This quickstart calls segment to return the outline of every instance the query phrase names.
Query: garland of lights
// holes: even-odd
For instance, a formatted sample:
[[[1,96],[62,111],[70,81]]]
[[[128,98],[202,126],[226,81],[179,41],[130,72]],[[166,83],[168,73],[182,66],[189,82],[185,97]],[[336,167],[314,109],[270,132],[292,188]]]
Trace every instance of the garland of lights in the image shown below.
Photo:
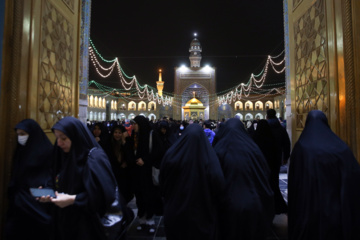
[[[89,54],[91,61],[97,73],[103,78],[108,78],[113,72],[116,65],[117,70],[123,89],[113,89],[92,81],[89,82],[89,86],[94,83],[98,89],[99,89],[105,93],[103,94],[110,95],[115,92],[131,92],[131,96],[137,93],[138,97],[143,100],[146,97],[149,101],[154,101],[164,106],[167,105],[178,105],[174,102],[181,102],[182,97],[176,97],[166,96],[171,94],[163,91],[164,95],[160,97],[158,93],[154,93],[156,89],[146,84],[142,87],[135,77],[137,76],[130,77],[123,71],[117,57],[112,60],[108,60],[102,57],[91,40],[90,38]],[[217,101],[219,105],[228,103],[229,105],[234,101],[249,98],[250,94],[253,93],[263,96],[256,99],[261,99],[267,96],[277,94],[281,94],[285,91],[281,87],[264,90],[260,88],[267,86],[283,85],[286,83],[265,84],[265,82],[270,64],[275,73],[279,74],[285,72],[285,65],[280,70],[276,69],[285,62],[285,57],[279,62],[275,62],[274,60],[282,55],[284,51],[283,50],[280,54],[274,57],[268,56],[267,60],[263,69],[260,73],[256,75],[252,73],[247,84],[242,83],[234,88],[222,91],[222,92],[209,95],[209,98],[217,96]],[[111,63],[111,67],[105,67],[100,64],[98,57],[105,63]],[[125,99],[130,98],[122,96]],[[126,77],[130,81],[125,80]],[[261,92],[266,91],[265,94]]]
[[[115,93],[120,95],[119,98],[122,98],[127,99],[128,97],[123,96],[119,93],[128,92],[126,93],[131,93],[130,96],[131,96],[139,92],[138,89],[128,89],[131,91],[124,91],[123,89],[111,88],[107,86],[100,84],[93,80],[90,80],[88,84],[90,87],[93,83],[96,87],[96,88],[103,92],[102,95],[103,95],[107,96]],[[150,101],[154,101],[165,106],[166,105],[170,105],[171,107],[172,102],[172,98],[167,96],[163,97],[159,97],[157,92],[156,95],[153,90],[149,91],[148,92],[148,88],[143,91],[147,91],[148,98],[146,98]]]
[[[278,62],[276,62],[272,59],[279,57],[283,52],[277,56],[274,57],[268,56],[265,66],[261,72],[261,73],[257,75],[251,74],[251,76],[248,83],[246,84],[242,83],[234,88],[236,90],[232,90],[218,97],[218,103],[219,105],[227,103],[230,104],[237,99],[240,100],[243,96],[244,95],[245,97],[249,97],[250,93],[254,93],[255,89],[259,89],[263,87],[265,82],[268,71],[268,68],[270,64],[271,66],[274,71],[275,72],[279,74],[285,71],[285,65],[281,70],[277,70],[276,67],[279,66],[285,62],[285,57],[282,61]],[[265,92],[265,96],[268,96],[270,92],[275,91],[277,92],[275,94],[283,93],[277,88],[271,88],[266,94]],[[262,76],[258,79],[255,77],[259,77],[260,75]],[[251,87],[254,85],[256,87]]]
[[[142,99],[146,96],[149,101],[155,101],[159,104],[167,105],[171,105],[172,97],[164,95],[160,97],[158,93],[154,93],[154,90],[149,88],[147,84],[143,86],[140,85],[135,76],[132,77],[132,78],[126,75],[120,65],[118,58],[112,60],[108,60],[102,57],[100,53],[99,53],[91,40],[90,39],[90,44],[89,51],[90,59],[95,68],[97,72],[102,78],[106,78],[110,76],[116,65],[120,81],[124,89],[128,91],[128,90],[132,89],[134,85],[137,91],[139,98]],[[101,65],[97,57],[97,56],[107,63],[112,63],[110,67],[105,67]],[[128,83],[124,77],[124,74],[126,78],[131,79]],[[104,74],[100,71],[105,71],[108,73]],[[110,90],[105,90],[108,91]]]
[[[113,98],[120,98],[126,101],[127,102],[133,101],[135,100],[131,98],[132,95],[136,95],[136,89],[132,89],[130,92],[128,91],[124,91],[124,92],[131,93],[129,97],[123,96],[115,97],[109,94],[119,92],[123,89],[114,89],[103,85],[96,82],[96,81],[93,80],[89,82],[89,86],[95,83],[96,87],[98,87],[96,88],[104,92],[101,94],[96,93],[92,95],[94,95],[104,97],[108,95]],[[254,91],[254,93],[259,95],[261,96],[255,96],[246,98],[244,97],[241,99],[246,100],[251,100],[251,101],[255,99],[258,100],[262,99],[270,95],[276,95],[285,93],[285,89],[284,87],[282,88],[276,88],[269,90],[259,89],[259,91]],[[168,105],[172,106],[181,107],[181,102],[183,101],[174,101],[174,100]],[[216,100],[214,101],[209,101],[210,105],[215,104]],[[273,94],[272,91],[276,91]],[[153,99],[149,99],[150,102]],[[267,91],[264,93],[262,92]],[[170,101],[170,99],[167,100]]]

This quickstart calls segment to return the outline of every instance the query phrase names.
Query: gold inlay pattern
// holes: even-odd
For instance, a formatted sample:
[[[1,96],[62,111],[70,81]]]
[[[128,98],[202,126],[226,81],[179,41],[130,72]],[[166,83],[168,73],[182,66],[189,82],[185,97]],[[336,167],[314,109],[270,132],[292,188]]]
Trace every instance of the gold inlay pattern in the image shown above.
[[[63,1],[68,7],[72,12],[74,12],[74,8],[75,4],[74,1],[76,0],[63,0]]]
[[[73,27],[56,8],[47,1],[45,1],[41,25],[42,33],[42,40],[40,66],[40,77],[38,91],[39,89],[39,123],[41,123],[43,129],[50,129],[57,120],[61,117],[71,115],[73,114],[72,103],[72,82],[74,81],[73,77],[73,58],[72,60],[74,46],[72,37],[73,33]]]
[[[308,112],[314,109],[322,110],[326,115],[329,109],[328,84],[328,74],[326,24],[324,5],[324,0],[317,0],[313,6],[294,24],[295,59],[295,97],[296,127],[303,129]]]
[[[299,4],[304,0],[293,0],[293,11],[296,7],[297,9],[297,6],[301,5]]]

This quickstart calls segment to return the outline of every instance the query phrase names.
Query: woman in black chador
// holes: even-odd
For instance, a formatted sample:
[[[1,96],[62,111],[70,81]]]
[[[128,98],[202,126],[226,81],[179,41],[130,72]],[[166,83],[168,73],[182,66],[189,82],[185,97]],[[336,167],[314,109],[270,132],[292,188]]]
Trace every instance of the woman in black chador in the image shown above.
[[[277,158],[278,154],[281,150],[276,143],[276,139],[272,132],[271,128],[267,120],[263,119],[257,123],[257,128],[255,132],[254,130],[253,138],[255,142],[259,147],[266,159],[270,168],[270,184],[272,189],[274,193],[275,209],[275,214],[287,213],[287,205],[281,193],[279,186],[279,174],[281,162]]]
[[[269,167],[261,151],[247,133],[242,122],[237,118],[231,118],[220,129],[217,135],[217,139],[214,144],[214,149],[219,159],[224,175],[226,183],[226,187],[225,198],[219,220],[220,224],[220,231],[221,239],[227,240],[240,239],[252,240],[253,239],[266,239],[270,230],[274,213],[274,205],[273,192],[269,184],[270,174]]]
[[[150,153],[150,157],[154,167],[159,170],[160,168],[163,157],[167,151],[176,140],[175,135],[171,131],[169,124],[166,120],[162,120],[155,125],[151,135],[150,139],[152,139],[152,145]],[[154,200],[155,212],[158,216],[163,214],[163,205],[161,197],[160,192],[159,186],[155,186],[154,194]]]
[[[7,218],[5,226],[5,239],[51,239],[52,229],[51,206],[47,203],[39,203],[30,193],[29,188],[36,188],[41,187],[51,188],[51,167],[53,146],[37,122],[31,119],[25,119],[18,123],[15,128],[18,136],[18,142],[13,159],[13,165],[10,183],[8,187],[9,206]]]
[[[55,189],[60,193],[57,193],[57,198],[50,199],[57,207],[56,224],[57,228],[55,232],[57,239],[104,239],[105,235],[103,228],[99,220],[104,214],[115,198],[116,181],[112,171],[110,163],[105,153],[96,141],[91,133],[85,125],[77,119],[73,117],[65,117],[56,123],[52,129],[56,137],[55,154]],[[92,150],[89,157],[87,156],[92,148]]]
[[[154,187],[152,183],[152,162],[149,153],[149,143],[150,125],[148,119],[140,115],[134,118],[133,132],[131,135],[132,155],[130,158],[130,164],[132,164],[132,170],[133,172],[132,177],[133,189],[136,199],[136,204],[138,208],[138,217],[139,224],[136,229],[139,231],[145,230],[152,234],[155,233],[155,223],[153,217],[155,212],[153,191],[154,193]]]
[[[110,135],[106,126],[101,122],[98,122],[94,124],[92,128],[92,133],[97,143],[102,147],[105,152],[108,151],[109,145],[108,141],[109,139],[109,135]]]
[[[109,142],[109,146],[106,148],[106,152],[111,164],[113,172],[117,181],[118,186],[121,193],[127,203],[131,201],[134,196],[131,189],[131,170],[129,164],[129,151],[130,147],[129,140],[130,138],[124,126],[118,125],[113,127],[110,138]]]
[[[312,110],[307,117],[305,127],[291,154],[289,170],[288,187],[288,227],[289,239],[294,240],[307,240],[311,239],[322,240],[347,240],[360,239],[360,167],[349,147],[337,136],[333,133],[328,124],[327,118],[324,113],[318,110]]]
[[[218,215],[217,210],[224,191],[224,177],[218,159],[201,126],[197,124],[191,124],[185,129],[181,136],[168,150],[162,160],[160,171],[160,185],[161,191],[164,201],[164,221],[166,237],[169,240],[180,239],[195,240],[204,239],[211,240],[218,239]]]

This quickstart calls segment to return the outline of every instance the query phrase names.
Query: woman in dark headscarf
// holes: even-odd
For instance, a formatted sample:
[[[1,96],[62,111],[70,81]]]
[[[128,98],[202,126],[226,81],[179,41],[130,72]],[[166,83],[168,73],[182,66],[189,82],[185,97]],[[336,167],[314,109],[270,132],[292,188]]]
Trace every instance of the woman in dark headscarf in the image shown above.
[[[53,146],[37,122],[31,119],[25,119],[18,123],[15,128],[18,136],[18,142],[13,159],[13,165],[10,183],[8,187],[8,191],[9,203],[7,219],[5,227],[5,239],[52,239],[52,222],[50,205],[38,202],[30,193],[29,188],[37,188],[41,186],[45,188],[52,188],[51,173],[51,167]]]
[[[244,127],[243,123],[238,118],[231,118],[220,129],[217,135],[218,140],[214,143],[214,149],[219,159],[225,177],[226,185],[225,201],[220,216],[220,227],[221,239],[265,239],[269,232],[274,214],[274,206],[273,193],[269,184],[270,171],[266,161],[260,149],[249,136]]]
[[[155,223],[153,218],[155,210],[154,207],[154,199],[153,195],[154,187],[152,183],[152,162],[149,153],[149,141],[150,127],[148,119],[143,116],[139,115],[134,118],[133,131],[131,135],[132,144],[131,145],[132,155],[130,158],[130,163],[133,167],[133,176],[132,174],[133,189],[136,199],[136,203],[138,210],[139,225],[137,227],[138,231],[146,230],[152,234],[155,232]]]
[[[276,157],[281,150],[276,143],[276,140],[273,134],[270,126],[267,120],[263,119],[258,122],[256,131],[254,133],[253,138],[255,142],[259,147],[266,159],[270,168],[270,184],[272,189],[274,193],[275,209],[275,214],[287,213],[287,205],[280,191],[279,184],[279,175],[280,167],[281,163]]]
[[[112,130],[109,142],[109,146],[107,148],[107,154],[111,164],[113,172],[117,181],[118,186],[121,193],[127,203],[131,201],[134,196],[131,189],[131,170],[129,164],[129,151],[130,145],[128,133],[123,125],[115,125]]]
[[[158,122],[152,133],[152,140],[153,140],[151,153],[151,157],[153,162],[153,166],[154,166],[159,169],[161,164],[161,161],[166,152],[170,147],[176,140],[175,135],[172,133],[168,122],[164,120]]]
[[[307,117],[305,127],[299,139],[293,149],[290,160],[288,184],[288,202],[289,206],[288,217],[288,225],[289,239],[293,240],[298,239],[341,240],[360,239],[360,208],[359,204],[360,200],[360,167],[349,147],[330,129],[325,114],[318,110],[312,110]]]
[[[151,152],[150,153],[150,157],[154,167],[159,170],[160,168],[163,157],[167,151],[176,140],[175,135],[171,131],[168,121],[162,120],[155,125],[153,130],[151,134],[152,144]],[[161,196],[159,186],[155,186],[153,194],[154,198],[155,213],[158,215],[163,215],[163,205]]]
[[[98,122],[94,124],[92,128],[92,133],[95,138],[96,142],[106,151],[108,151],[109,144],[108,143],[109,137],[108,128],[103,123],[99,122]]]
[[[105,234],[103,228],[99,220],[105,213],[115,198],[116,181],[106,154],[96,141],[86,126],[76,118],[72,117],[65,117],[56,123],[52,129],[56,137],[55,156],[55,171],[56,177],[55,188],[59,193],[56,194],[58,198],[51,198],[50,201],[59,207],[57,211],[56,233],[57,239],[105,239]],[[42,197],[42,201],[48,200]]]
[[[181,137],[182,133],[189,124],[185,121],[182,121],[178,127],[176,131],[174,131],[175,133],[176,139],[180,137]]]
[[[168,150],[163,158],[160,170],[160,186],[162,195],[164,199],[164,220],[166,237],[168,240],[179,239],[195,240],[202,239],[212,240],[217,239],[218,233],[218,215],[217,210],[224,191],[224,177],[219,162],[213,149],[205,135],[201,126],[197,124],[193,124],[186,127],[182,135]]]

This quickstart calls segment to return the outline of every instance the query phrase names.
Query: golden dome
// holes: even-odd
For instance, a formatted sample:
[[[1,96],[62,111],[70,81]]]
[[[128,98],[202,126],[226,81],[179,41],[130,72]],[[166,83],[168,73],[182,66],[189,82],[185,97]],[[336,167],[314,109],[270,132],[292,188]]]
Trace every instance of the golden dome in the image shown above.
[[[185,105],[186,106],[203,106],[203,103],[197,99],[196,98],[192,98],[192,99],[188,101]]]

